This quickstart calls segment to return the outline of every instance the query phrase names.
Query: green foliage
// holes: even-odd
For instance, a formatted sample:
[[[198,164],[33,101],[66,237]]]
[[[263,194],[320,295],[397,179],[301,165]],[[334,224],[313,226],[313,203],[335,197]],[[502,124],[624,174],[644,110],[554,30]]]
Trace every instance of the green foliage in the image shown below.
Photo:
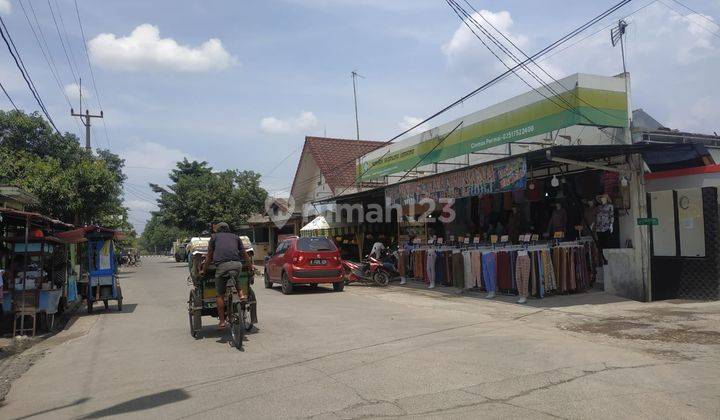
[[[123,172],[124,161],[109,151],[99,150],[96,157],[81,147],[76,136],[70,133],[57,134],[37,112],[29,115],[16,111],[0,112],[0,183],[14,185],[25,189],[38,197],[40,204],[30,209],[77,225],[98,224],[108,227],[121,229],[132,237],[134,233],[127,219],[127,209],[122,206],[122,184],[126,178]]]
[[[190,232],[198,233],[209,228],[211,221],[226,221],[232,229],[238,229],[247,219],[252,214],[262,210],[267,193],[260,185],[260,175],[252,171],[236,171],[230,170],[214,172],[207,162],[190,162],[186,159],[177,163],[177,168],[172,171],[169,176],[173,184],[166,188],[153,184],[151,186],[155,192],[161,194],[158,203],[162,222]]]
[[[169,249],[175,240],[198,235],[209,228],[212,221],[226,221],[233,230],[237,230],[253,213],[260,212],[263,208],[267,193],[260,185],[260,175],[252,171],[242,171],[230,170],[214,172],[207,162],[189,161],[185,158],[169,175],[172,184],[167,187],[162,187],[156,184],[150,184],[151,188],[161,196],[158,200],[159,211],[153,214],[142,235],[142,246],[148,251]]]
[[[167,224],[163,222],[162,218],[158,213],[154,213],[146,225],[142,235],[139,240],[139,244],[142,249],[149,253],[158,252],[166,252],[172,248],[172,244],[177,240],[185,240],[190,238],[190,233],[184,230]]]

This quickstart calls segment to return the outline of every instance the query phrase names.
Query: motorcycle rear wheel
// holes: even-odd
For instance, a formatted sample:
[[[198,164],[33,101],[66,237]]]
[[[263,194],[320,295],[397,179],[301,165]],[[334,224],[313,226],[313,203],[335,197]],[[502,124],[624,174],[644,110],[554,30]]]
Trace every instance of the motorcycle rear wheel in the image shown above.
[[[388,285],[390,280],[390,275],[386,272],[381,270],[381,271],[376,272],[373,277],[373,279],[378,286],[384,287]]]

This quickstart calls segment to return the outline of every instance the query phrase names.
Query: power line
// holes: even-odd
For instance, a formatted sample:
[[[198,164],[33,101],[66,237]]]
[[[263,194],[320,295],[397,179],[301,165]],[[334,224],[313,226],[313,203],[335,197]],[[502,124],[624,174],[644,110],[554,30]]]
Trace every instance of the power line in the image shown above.
[[[95,93],[98,106],[102,111],[103,107],[101,101],[101,96],[97,86],[96,80],[87,47],[87,42],[85,34],[84,29],[79,11],[77,0],[74,0],[74,4],[78,23],[82,37],[84,50],[93,86],[93,89]],[[106,141],[110,149],[111,146],[110,138],[109,136],[107,126],[103,118],[103,125]]]
[[[613,26],[617,25],[617,21],[613,21],[608,24],[589,34],[570,44],[563,48],[543,57],[537,61],[541,62],[549,59],[571,48],[593,36]],[[648,2],[648,3],[624,16],[621,18],[625,19],[637,13],[653,4],[659,0],[652,0]]]
[[[7,91],[1,81],[0,83],[0,87],[5,95],[12,105],[16,111],[20,111],[11,97]]]
[[[596,107],[582,98],[576,93],[564,85],[541,66],[536,61],[531,59],[520,47],[494,25],[478,11],[476,10],[468,0],[462,0],[477,14],[493,29],[499,34],[527,59],[551,79],[565,90],[570,92],[574,96],[577,101],[581,102],[595,110],[608,116],[615,118],[615,116]],[[573,105],[560,96],[550,85],[537,77],[534,78],[536,79],[565,103],[571,107],[571,110],[576,111]],[[579,113],[575,112],[579,116],[586,119],[591,122],[594,122],[589,118]],[[519,59],[515,55],[511,53],[512,56],[515,61],[519,62]],[[530,70],[526,66],[526,70],[535,76],[535,73]],[[466,13],[469,17],[469,18],[478,23],[473,17]],[[494,38],[489,32],[487,34]],[[452,0],[454,4],[457,1]]]
[[[23,63],[21,66],[21,60],[19,52],[17,50],[13,51],[14,42],[10,41],[8,39],[12,40],[11,36],[1,16],[0,19],[0,33],[15,63],[32,94],[38,104],[51,125],[56,130],[58,134],[61,134],[51,117],[39,95],[34,88],[34,84],[30,76],[26,71]],[[11,42],[12,42],[13,47],[11,47]]]
[[[422,158],[409,169],[405,173],[404,175],[399,178],[399,181],[403,179],[413,170],[418,166],[435,150],[452,134],[460,127],[465,123],[462,121],[456,125],[456,126],[434,145],[432,149],[427,152]]]
[[[684,19],[702,29],[714,36],[720,38],[720,34],[716,31],[714,31],[708,28],[696,21],[691,19],[686,15],[684,15],[663,1],[659,0],[657,1],[673,12]],[[702,14],[696,13],[697,15],[705,17]]]
[[[583,32],[630,2],[632,0],[622,0],[601,13],[537,52],[520,64],[525,64],[531,60],[542,56]],[[479,93],[509,76],[515,70],[522,66],[519,64],[507,71],[499,75],[452,103],[392,138],[384,144],[388,144],[411,131],[424,124]],[[369,166],[355,179],[361,179],[373,166]],[[336,194],[334,197],[344,194],[350,186],[347,186],[340,194]],[[391,150],[387,150],[378,160],[387,155]]]
[[[478,22],[473,16],[454,0],[445,0],[455,13],[465,25],[500,62],[510,70],[510,66],[492,50],[489,46],[468,24],[468,20],[486,36],[496,46],[518,64],[523,62],[498,39]],[[536,92],[557,106],[571,112],[597,126],[598,124],[578,110],[575,106],[562,96],[563,92],[559,92],[546,82],[528,66],[523,66],[523,69],[528,73],[543,87],[554,95],[550,98],[527,82],[518,72],[513,72],[519,79]],[[529,56],[509,38],[499,30],[487,19],[470,4],[468,0],[463,1],[488,24],[528,60],[566,91],[571,93],[577,100],[584,103],[595,110],[614,118],[615,116],[599,109],[581,98],[575,93],[560,82]],[[615,139],[603,131],[600,131],[613,142]],[[555,103],[553,98],[556,98],[565,105]],[[466,16],[465,20],[461,15]]]
[[[483,91],[505,79],[516,70],[527,64],[531,59],[536,60],[559,47],[575,37],[579,34],[594,26],[633,0],[623,0],[615,4],[548,45],[534,53],[530,58],[523,61],[485,83],[414,125],[410,127],[383,143],[385,145],[391,144],[392,142],[459,105]],[[337,170],[349,164],[354,164],[355,158],[335,165],[330,171]],[[302,185],[320,178],[318,175],[307,178],[296,185]],[[373,166],[368,166],[356,179],[361,179]],[[348,186],[341,193],[333,195],[336,197],[345,193],[352,186]],[[379,159],[385,157],[391,150],[387,150]]]
[[[487,31],[466,11],[453,0],[446,0],[446,3],[450,6],[461,21],[470,31],[486,48],[496,59],[531,89],[552,103],[559,108],[569,110],[573,109],[571,104],[551,89],[525,64],[521,61],[509,50]],[[514,62],[518,64],[542,86],[546,86],[556,98],[567,105],[558,104],[554,99],[546,95],[527,81],[516,71],[509,65],[473,30],[468,21],[473,22],[475,26],[497,46],[500,50],[513,59]]]
[[[705,20],[714,25],[720,28],[720,24],[719,24],[704,14],[697,11],[691,8],[685,4],[678,0],[671,0],[675,3],[676,3],[681,6]]]
[[[78,76],[73,67],[73,63],[72,63],[64,42],[62,35],[51,4],[49,0],[47,2],[56,31],[62,48],[75,83],[78,83]]]
[[[64,22],[61,9],[57,0],[54,0],[56,10],[64,33],[68,48],[70,52],[70,56],[75,67],[76,72],[80,78],[80,73],[79,68],[77,64],[68,32]]]
[[[60,79],[59,74],[53,60],[51,61],[52,57],[48,58],[49,51],[46,53],[41,41],[31,21],[23,3],[22,0],[18,0],[29,27],[30,27],[36,41],[44,59],[47,64],[50,71],[61,93],[67,102],[68,106],[71,106],[71,103],[64,89],[62,81]],[[77,125],[77,120],[75,120],[75,121]]]

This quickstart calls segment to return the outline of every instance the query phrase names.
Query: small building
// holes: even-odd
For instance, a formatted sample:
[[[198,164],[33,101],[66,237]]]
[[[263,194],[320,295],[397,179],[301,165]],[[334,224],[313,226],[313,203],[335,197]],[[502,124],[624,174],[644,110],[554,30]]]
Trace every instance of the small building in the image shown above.
[[[34,195],[18,187],[10,185],[0,185],[0,207],[23,211],[28,207],[37,205],[40,201]]]
[[[370,183],[356,184],[355,160],[368,153],[385,145],[384,142],[307,136],[297,166],[289,198],[276,198],[267,211],[252,216],[241,232],[249,236],[256,246],[255,259],[262,259],[267,252],[274,250],[278,243],[288,236],[300,236],[301,228],[324,210],[322,205],[315,206],[312,202],[337,195],[349,194],[379,186]]]

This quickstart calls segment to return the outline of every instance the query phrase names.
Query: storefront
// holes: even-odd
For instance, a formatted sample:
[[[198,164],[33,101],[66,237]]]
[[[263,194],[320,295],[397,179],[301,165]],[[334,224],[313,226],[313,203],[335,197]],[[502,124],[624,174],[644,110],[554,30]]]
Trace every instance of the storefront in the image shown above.
[[[649,243],[646,226],[638,225],[636,220],[647,217],[643,190],[642,173],[646,164],[653,170],[654,160],[642,156],[684,156],[684,152],[692,151],[693,145],[639,145],[614,146],[563,146],[551,147],[481,165],[472,166],[388,186],[384,189],[388,204],[411,208],[416,203],[423,204],[422,213],[416,216],[415,223],[425,223],[425,235],[416,235],[412,246],[402,246],[399,253],[401,273],[406,277],[421,281],[431,288],[442,285],[487,292],[489,297],[502,293],[524,296],[544,297],[559,294],[584,292],[594,287],[622,296],[639,300],[649,300]],[[702,160],[697,157],[684,163],[692,165]]]

